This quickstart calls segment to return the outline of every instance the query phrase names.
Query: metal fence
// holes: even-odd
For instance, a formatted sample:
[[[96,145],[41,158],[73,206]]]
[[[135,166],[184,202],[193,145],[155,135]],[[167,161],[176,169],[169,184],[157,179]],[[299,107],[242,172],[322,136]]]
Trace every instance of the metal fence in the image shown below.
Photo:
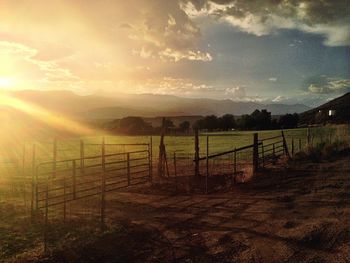
[[[61,209],[63,220],[66,220],[68,205],[77,201],[94,197],[99,197],[96,204],[99,208],[100,226],[104,229],[106,214],[106,197],[107,193],[129,187],[150,182],[152,175],[152,160],[151,149],[134,151],[122,153],[106,153],[106,146],[103,142],[101,145],[101,155],[84,157],[84,158],[44,162],[37,165],[35,173],[32,177],[31,205],[33,221],[37,214],[43,214],[44,218],[44,242],[46,250],[48,236],[47,231],[50,210],[56,216]]]
[[[272,137],[259,140],[260,144],[259,145],[259,160],[258,158],[259,167],[266,168],[264,167],[269,166],[275,164],[280,157],[284,155],[289,155],[289,153],[283,131],[281,134],[277,136]]]

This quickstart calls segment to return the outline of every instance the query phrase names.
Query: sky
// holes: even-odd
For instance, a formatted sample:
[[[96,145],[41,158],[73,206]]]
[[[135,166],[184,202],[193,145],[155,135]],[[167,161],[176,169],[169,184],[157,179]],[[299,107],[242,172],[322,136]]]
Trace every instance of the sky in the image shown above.
[[[302,103],[309,106],[315,106],[350,91],[350,0],[344,0],[250,0],[127,0],[49,0],[0,0],[0,90],[36,89],[41,90],[71,90],[79,94],[97,94],[142,93],[167,94],[185,97],[226,99],[275,103]]]

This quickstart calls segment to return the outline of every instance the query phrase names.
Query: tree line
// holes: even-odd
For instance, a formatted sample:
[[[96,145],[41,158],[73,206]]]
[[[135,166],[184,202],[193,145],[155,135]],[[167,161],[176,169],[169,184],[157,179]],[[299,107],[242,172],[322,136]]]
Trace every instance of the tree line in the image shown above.
[[[175,126],[172,120],[168,118],[164,118],[162,124],[157,127],[153,127],[151,123],[146,122],[142,117],[137,117],[129,116],[131,117],[126,117],[119,120],[116,120],[106,125],[105,128],[113,132],[132,135],[140,135],[159,134],[163,129],[167,133],[178,133],[182,134],[189,133],[191,129],[191,124],[189,121],[185,121],[181,122],[178,126]]]
[[[214,115],[208,115],[198,120],[192,124],[188,121],[183,121],[176,126],[174,124],[172,120],[168,118],[164,118],[161,126],[157,127],[153,127],[151,123],[146,122],[142,117],[125,117],[120,120],[116,120],[108,124],[106,127],[109,130],[120,133],[133,135],[150,134],[159,134],[163,128],[168,133],[185,134],[190,132],[191,130],[196,129],[210,131],[248,130],[259,130],[282,129],[296,128],[298,124],[299,118],[298,114],[288,114],[282,115],[277,118],[272,118],[271,112],[264,110],[255,110],[254,112],[237,117],[231,114],[226,114],[222,116],[218,117]]]
[[[256,110],[252,113],[243,115],[236,119],[232,114],[226,114],[221,117],[218,117],[214,115],[210,115],[203,118],[197,121],[194,125],[194,127],[203,130],[213,131],[218,130],[226,131],[234,129],[241,130],[260,130],[281,129],[297,128],[299,118],[298,114],[287,114],[283,115],[278,118],[272,118],[271,112],[269,112],[266,110]]]

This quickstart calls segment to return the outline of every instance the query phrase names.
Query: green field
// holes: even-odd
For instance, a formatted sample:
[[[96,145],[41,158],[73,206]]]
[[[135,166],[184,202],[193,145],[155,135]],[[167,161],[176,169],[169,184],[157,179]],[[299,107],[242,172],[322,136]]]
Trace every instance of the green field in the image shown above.
[[[54,145],[53,140],[33,140],[24,142],[16,142],[10,147],[2,147],[0,156],[0,209],[4,216],[0,221],[0,237],[0,243],[7,244],[0,251],[0,258],[10,256],[22,250],[36,246],[38,242],[42,242],[42,225],[30,224],[31,176],[35,173],[33,168],[43,162],[52,162]],[[106,144],[106,154],[147,149],[148,145],[138,145],[134,146],[114,145],[108,144],[148,144],[151,140],[151,136],[128,136],[100,135],[98,136],[67,139],[57,141],[57,160],[80,159],[81,140],[84,142],[85,157],[94,156],[101,156],[101,145],[103,136]],[[229,132],[204,133],[200,134],[200,155],[205,157],[207,136],[209,136],[209,153],[212,154],[252,144],[254,131],[233,131]],[[183,156],[187,158],[184,162],[191,163],[194,155],[194,136],[166,136],[165,141],[167,153],[170,159],[175,151],[178,156]],[[311,128],[312,143],[315,145],[320,142],[343,140],[350,141],[350,127],[345,125]],[[299,138],[303,149],[306,147],[307,137],[307,129],[284,130],[289,149],[293,138],[296,153],[299,149]],[[157,162],[158,149],[160,137],[152,135],[153,161]],[[281,131],[258,131],[259,139],[269,138],[281,134]],[[98,213],[97,205],[87,210],[88,205],[84,202],[84,208],[90,216]],[[219,173],[224,170],[220,162],[210,163]],[[61,207],[56,211],[50,212],[54,219],[61,218]],[[35,163],[33,166],[33,145],[35,145]],[[24,227],[13,232],[13,227],[19,225]],[[91,205],[94,199],[86,201]],[[52,169],[49,163],[47,170]],[[101,163],[101,159],[97,158],[97,162]],[[54,220],[50,224],[55,225]],[[170,160],[169,166],[173,165]],[[31,227],[27,230],[28,224]],[[15,216],[16,221],[12,221]]]
[[[127,152],[148,149],[147,145],[109,145],[112,144],[149,144],[152,138],[152,151],[154,159],[158,154],[160,136],[120,136],[107,134],[98,136],[57,140],[57,160],[79,159],[81,152],[81,140],[84,144],[84,153],[85,157],[101,155],[101,150],[102,138],[105,137],[106,149],[106,154],[121,152]],[[7,167],[15,166],[18,167],[10,169],[5,173],[11,171],[30,173],[33,166],[33,145],[35,145],[35,164],[52,161],[54,154],[54,140],[33,140],[20,143],[18,142],[11,147],[1,148],[0,153],[0,167],[3,176]],[[232,131],[228,132],[223,132],[201,133],[199,137],[200,147],[200,155],[204,156],[206,152],[206,146],[207,136],[209,136],[209,154],[230,150],[247,145],[252,144],[254,131]],[[312,141],[316,145],[319,141],[342,140],[349,137],[350,129],[348,125],[339,125],[337,126],[316,127],[310,129]],[[190,156],[194,156],[194,136],[165,136],[166,149],[168,156],[172,156],[175,151],[177,155]],[[299,140],[301,140],[301,146],[305,148],[307,137],[307,128],[301,128],[299,129],[292,129],[284,131],[288,145],[291,147],[292,137],[294,141],[295,150],[299,150]],[[266,131],[258,131],[259,139],[271,137],[281,134],[281,130],[270,130]],[[23,172],[23,163],[25,168]]]

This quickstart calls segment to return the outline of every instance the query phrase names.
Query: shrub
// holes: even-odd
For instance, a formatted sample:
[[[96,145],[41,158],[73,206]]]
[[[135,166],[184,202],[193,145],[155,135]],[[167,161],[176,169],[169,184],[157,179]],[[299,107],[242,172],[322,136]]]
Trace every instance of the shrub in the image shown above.
[[[315,146],[308,146],[306,150],[296,153],[293,159],[294,161],[299,162],[306,161],[308,160],[314,162],[319,162],[323,160],[327,160],[330,159],[335,156],[340,152],[345,150],[349,148],[349,144],[345,141],[340,141],[338,140],[331,144],[327,143],[322,143],[318,144]]]
[[[302,162],[308,160],[308,154],[307,156],[306,152],[302,151],[298,152],[294,155],[294,156],[293,160],[297,162]]]
[[[321,154],[322,148],[321,144],[320,146],[312,147],[313,146],[308,146],[306,150],[306,153],[308,157],[308,159],[312,161],[313,162],[320,162],[321,160],[322,155]]]

